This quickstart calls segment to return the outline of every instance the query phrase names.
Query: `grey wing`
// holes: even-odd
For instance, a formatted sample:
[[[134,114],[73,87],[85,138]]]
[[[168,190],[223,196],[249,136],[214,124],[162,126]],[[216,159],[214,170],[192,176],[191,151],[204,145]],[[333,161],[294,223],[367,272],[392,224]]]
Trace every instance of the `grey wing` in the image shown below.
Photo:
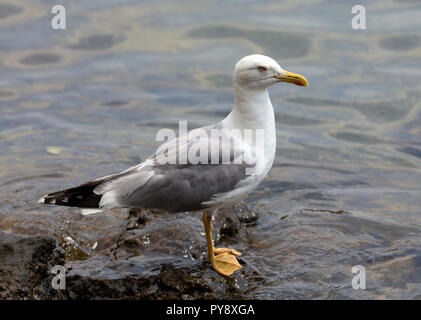
[[[247,178],[247,168],[253,167],[255,163],[246,150],[240,145],[233,148],[234,141],[232,137],[202,139],[198,139],[194,129],[186,139],[178,138],[163,144],[158,150],[142,164],[128,170],[126,175],[99,187],[94,191],[102,195],[100,206],[105,208],[110,207],[135,207],[161,209],[172,212],[191,211],[205,208],[210,200],[217,195],[223,194],[234,190],[239,183]],[[188,156],[186,163],[179,163],[181,152],[186,152],[195,151],[206,152],[201,161],[193,163]],[[177,163],[162,163],[163,156],[170,157],[172,154],[176,159]],[[217,148],[219,152],[218,163],[213,163],[211,157]],[[222,151],[229,149],[228,157],[223,158]],[[210,126],[199,129],[208,131],[216,126]],[[208,161],[203,161],[204,157]]]

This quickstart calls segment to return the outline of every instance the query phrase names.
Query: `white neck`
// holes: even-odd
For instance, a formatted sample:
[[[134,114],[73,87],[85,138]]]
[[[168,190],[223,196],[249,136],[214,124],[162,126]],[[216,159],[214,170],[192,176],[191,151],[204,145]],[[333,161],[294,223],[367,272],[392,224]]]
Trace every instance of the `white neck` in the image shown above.
[[[265,157],[268,162],[267,164],[269,169],[275,156],[276,146],[276,133],[274,113],[273,107],[270,100],[268,92],[266,88],[249,88],[235,84],[234,85],[235,103],[232,111],[223,121],[225,127],[229,128],[248,129],[264,129],[264,147]]]
[[[274,114],[273,109],[268,92],[266,88],[250,88],[234,83],[234,91],[235,101],[233,110],[228,116],[226,120],[229,119],[236,128],[264,129],[275,130]]]

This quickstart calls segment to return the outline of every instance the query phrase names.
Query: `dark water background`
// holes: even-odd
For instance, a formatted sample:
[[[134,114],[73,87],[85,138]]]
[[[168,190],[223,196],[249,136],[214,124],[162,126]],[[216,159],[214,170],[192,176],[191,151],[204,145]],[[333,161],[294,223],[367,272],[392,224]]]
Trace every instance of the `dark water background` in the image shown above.
[[[248,284],[239,297],[277,299],[292,298],[421,299],[421,36],[421,6],[418,1],[358,1],[367,8],[367,30],[351,30],[352,1],[134,1],[62,1],[67,10],[67,31],[53,31],[50,25],[52,1],[18,1],[0,1],[0,232],[55,235],[66,248],[69,260],[90,259],[125,218],[128,212],[119,210],[92,217],[81,217],[76,209],[40,206],[36,200],[43,194],[84,182],[89,179],[121,170],[138,163],[156,149],[155,133],[162,127],[177,129],[179,119],[187,120],[190,128],[217,122],[229,112],[233,102],[231,83],[233,67],[238,59],[252,53],[264,53],[274,58],[287,70],[305,75],[311,84],[308,89],[283,84],[269,89],[276,114],[278,147],[274,166],[267,178],[245,203],[259,215],[259,220],[237,239],[225,244],[242,251],[248,268],[255,271],[253,278],[238,272],[236,281]],[[205,246],[200,215],[181,214],[176,216],[166,215],[152,222],[142,241],[152,251],[168,257],[172,254],[162,249],[154,232],[163,229],[162,238],[175,236],[167,224],[191,225],[193,232],[177,244],[186,252],[185,259],[194,259],[188,254],[192,246],[200,246],[204,258]],[[355,291],[351,286],[353,265],[364,265],[367,271],[367,289]]]

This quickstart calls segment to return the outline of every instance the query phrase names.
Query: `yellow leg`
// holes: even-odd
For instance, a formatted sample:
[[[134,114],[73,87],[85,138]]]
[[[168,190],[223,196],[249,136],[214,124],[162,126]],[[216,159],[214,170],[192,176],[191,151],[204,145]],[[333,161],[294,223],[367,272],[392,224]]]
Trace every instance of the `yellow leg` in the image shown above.
[[[236,259],[235,255],[242,255],[238,251],[234,249],[220,248],[214,248],[213,244],[212,235],[212,216],[210,212],[204,211],[203,214],[203,221],[205,229],[206,235],[207,246],[208,258],[213,268],[219,273],[226,276],[232,275],[234,271],[238,270],[242,267]]]

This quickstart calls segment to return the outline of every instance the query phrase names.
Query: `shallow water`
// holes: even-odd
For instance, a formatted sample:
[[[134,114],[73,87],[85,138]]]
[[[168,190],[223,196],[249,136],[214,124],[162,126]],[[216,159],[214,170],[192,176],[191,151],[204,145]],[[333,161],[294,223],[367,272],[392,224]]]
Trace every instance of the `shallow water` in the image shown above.
[[[298,3],[287,1],[232,2],[222,4],[217,1],[176,3],[161,1],[107,1],[63,2],[67,9],[67,31],[53,31],[50,26],[51,1],[17,1],[10,4],[0,2],[0,232],[29,234],[53,234],[66,249],[68,261],[89,259],[113,240],[127,217],[127,212],[118,210],[93,217],[82,218],[76,209],[40,206],[36,200],[43,194],[72,186],[93,178],[124,169],[145,159],[157,147],[156,132],[163,127],[177,128],[179,119],[187,120],[190,128],[216,122],[228,113],[233,102],[231,80],[234,63],[243,56],[252,53],[265,53],[276,59],[287,70],[305,75],[311,84],[308,89],[283,84],[269,89],[277,120],[277,157],[269,176],[245,202],[260,218],[236,237],[220,238],[219,242],[242,251],[247,270],[236,275],[241,291],[238,297],[277,299],[292,298],[421,299],[421,67],[421,7],[417,1],[359,1],[367,7],[367,30],[351,30],[351,5],[346,1],[306,1]],[[203,259],[205,247],[200,215],[178,214],[153,220],[144,231],[143,245],[163,257],[172,257],[173,249],[160,247],[162,238],[174,238],[174,247],[186,251],[185,259]],[[366,290],[353,290],[351,267],[362,264],[367,270]],[[174,226],[190,225],[198,231],[181,238]],[[202,252],[200,258],[189,253]]]

